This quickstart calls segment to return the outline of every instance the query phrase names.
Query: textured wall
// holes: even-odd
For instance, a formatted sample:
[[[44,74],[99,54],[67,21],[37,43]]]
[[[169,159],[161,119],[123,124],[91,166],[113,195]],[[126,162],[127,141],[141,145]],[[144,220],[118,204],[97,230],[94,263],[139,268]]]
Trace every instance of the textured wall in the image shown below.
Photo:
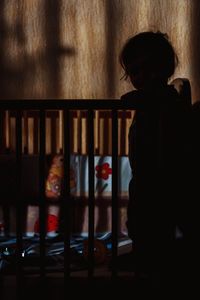
[[[59,0],[0,0],[0,98],[17,98],[118,98],[123,93],[131,88],[129,83],[119,80],[123,74],[118,62],[118,58],[121,47],[128,37],[140,31],[152,29],[167,32],[178,53],[180,63],[175,76],[188,77],[192,85],[193,101],[200,98],[200,91],[198,80],[200,73],[200,61],[199,56],[200,48],[198,22],[200,11],[200,2],[196,0]]]

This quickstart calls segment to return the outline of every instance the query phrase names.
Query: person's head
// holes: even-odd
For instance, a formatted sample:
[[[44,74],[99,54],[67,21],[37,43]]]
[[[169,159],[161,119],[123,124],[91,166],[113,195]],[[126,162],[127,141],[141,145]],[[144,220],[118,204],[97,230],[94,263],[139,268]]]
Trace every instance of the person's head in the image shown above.
[[[142,32],[130,38],[125,44],[121,52],[120,57],[120,61],[121,65],[124,69],[126,78],[129,77],[133,85],[137,89],[142,89],[149,86],[167,83],[169,78],[173,75],[178,59],[172,45],[169,41],[167,35],[160,32]]]

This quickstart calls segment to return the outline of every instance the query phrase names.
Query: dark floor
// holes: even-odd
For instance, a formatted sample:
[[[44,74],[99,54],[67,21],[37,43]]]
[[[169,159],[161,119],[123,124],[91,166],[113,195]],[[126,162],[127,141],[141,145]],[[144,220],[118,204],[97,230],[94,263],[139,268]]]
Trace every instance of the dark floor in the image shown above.
[[[42,280],[36,277],[37,278],[26,278],[22,287],[20,291],[19,299],[24,299],[35,300],[39,297],[41,297],[49,300],[54,299],[63,299],[67,298],[63,295],[67,294],[72,299],[89,298],[93,299],[98,298],[102,299],[107,297],[111,298],[119,296],[125,296],[130,295],[130,293],[136,292],[136,285],[135,279],[131,276],[125,276],[115,279],[105,278],[101,277],[97,277],[91,280],[85,278],[77,277],[71,278],[68,282],[68,286],[64,285],[64,279],[54,276],[52,276]],[[0,299],[5,300],[17,299],[17,294],[16,287],[15,278],[4,278],[4,286],[1,295]],[[140,283],[141,292],[150,291],[150,288],[147,282]],[[137,288],[139,288],[138,284]]]
[[[174,299],[175,294],[177,299],[182,299],[181,296],[185,296],[188,292],[190,295],[188,300],[198,299],[197,295],[192,286],[188,284],[188,279],[184,280],[186,274],[182,274],[172,285],[170,278],[165,278],[165,283],[160,286],[157,278],[144,278],[136,279],[134,273],[128,272],[119,272],[117,278],[112,278],[110,272],[101,267],[96,270],[94,278],[90,279],[89,280],[87,271],[73,272],[65,285],[64,282],[63,273],[58,273],[47,275],[45,279],[41,279],[38,275],[25,276],[23,280],[21,288],[17,298],[16,277],[8,275],[1,278],[1,290],[0,299],[3,300],[25,299],[34,300],[43,298],[50,300],[60,300],[69,298],[73,299],[80,299],[84,298],[95,299],[117,298],[117,299],[126,297],[134,299],[134,296],[139,296],[139,300],[143,295],[147,300],[150,296],[157,297],[161,300],[164,299]],[[194,293],[196,295],[195,298],[191,295]]]
[[[165,299],[189,299],[187,300],[200,299],[198,295],[200,288],[198,262],[191,257],[187,266],[185,252],[181,254],[179,250],[175,264],[169,263],[165,260],[165,265],[169,271],[165,272],[162,268],[162,276],[160,277],[155,274],[148,276],[144,274],[138,278],[133,271],[127,269],[131,260],[125,260],[122,254],[123,261],[118,260],[118,270],[117,277],[113,277],[109,265],[109,261],[99,265],[95,265],[94,277],[91,280],[88,276],[88,272],[87,268],[80,269],[75,271],[75,269],[71,272],[69,280],[64,282],[63,271],[48,273],[44,279],[41,279],[38,274],[34,275],[25,275],[21,281],[20,288],[16,289],[16,275],[0,274],[0,300],[13,300],[17,299],[24,300],[35,300],[43,298],[50,300],[61,300],[70,298],[70,300],[81,299],[98,299],[115,298],[125,300],[124,297],[134,300],[136,295],[140,299],[142,295],[147,299],[155,299],[155,297],[160,300]],[[119,266],[126,267],[124,271]]]

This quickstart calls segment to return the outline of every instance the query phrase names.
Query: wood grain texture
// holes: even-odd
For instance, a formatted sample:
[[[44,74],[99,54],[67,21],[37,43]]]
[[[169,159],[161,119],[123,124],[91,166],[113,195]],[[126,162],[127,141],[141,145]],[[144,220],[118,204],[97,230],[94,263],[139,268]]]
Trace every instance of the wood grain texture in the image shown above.
[[[186,77],[190,79],[192,86],[192,92],[193,102],[200,98],[200,89],[198,81],[200,73],[200,60],[199,55],[200,47],[198,26],[200,11],[200,2],[196,0],[76,0],[0,0],[0,76],[1,98],[67,98],[71,99],[82,98],[113,98],[118,99],[126,91],[132,89],[130,83],[119,80],[123,73],[118,61],[119,52],[127,38],[138,32],[146,30],[159,30],[167,33],[177,52],[180,62],[174,77]]]

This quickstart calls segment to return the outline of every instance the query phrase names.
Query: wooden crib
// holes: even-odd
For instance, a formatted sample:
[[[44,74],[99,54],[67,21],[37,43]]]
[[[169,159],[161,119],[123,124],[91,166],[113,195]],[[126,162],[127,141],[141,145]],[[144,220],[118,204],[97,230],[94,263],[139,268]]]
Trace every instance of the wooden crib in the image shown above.
[[[78,100],[74,101],[61,100],[11,101],[2,101],[0,130],[1,136],[0,154],[1,172],[1,204],[4,223],[4,229],[1,233],[3,239],[12,237],[9,219],[17,225],[13,233],[16,238],[16,247],[17,279],[22,277],[21,254],[23,249],[27,210],[31,205],[37,207],[38,219],[34,227],[35,233],[39,238],[40,260],[39,274],[43,277],[47,273],[45,259],[45,251],[48,229],[47,222],[49,217],[48,208],[54,205],[59,211],[59,224],[55,231],[63,236],[64,248],[64,277],[69,277],[70,271],[70,241],[73,231],[80,233],[82,229],[77,221],[84,223],[88,241],[88,276],[93,276],[95,265],[94,249],[95,235],[100,231],[111,233],[112,257],[117,257],[118,238],[121,233],[121,217],[119,211],[123,211],[124,225],[125,221],[124,215],[127,203],[127,196],[119,198],[118,181],[118,161],[120,157],[127,157],[128,146],[127,141],[128,130],[133,114],[130,108],[126,109],[120,101],[106,101]],[[82,157],[87,157],[88,162],[88,190],[86,195],[75,196],[71,193],[70,184],[70,159],[72,155]],[[111,192],[106,198],[101,195],[95,195],[95,170],[94,160],[95,156],[102,157],[109,157],[112,164]],[[56,156],[62,157],[63,165],[63,182],[59,197],[48,199],[46,192],[46,184],[52,160]],[[96,212],[97,206],[101,212],[102,224],[95,222],[99,216]],[[108,209],[107,220],[105,216]],[[52,222],[52,209],[50,215]],[[104,226],[104,221],[109,223]],[[9,211],[13,209],[14,213]]]
[[[39,181],[40,139],[40,114],[39,110],[20,110],[21,126],[21,154],[22,172],[21,176],[22,184],[21,197],[27,206],[25,214],[33,215],[37,218],[40,199]],[[0,150],[1,176],[0,174],[2,186],[1,191],[3,222],[6,235],[10,231],[15,231],[15,218],[8,214],[8,203],[14,205],[16,200],[17,180],[16,169],[17,125],[17,110],[6,110],[1,112],[1,146]],[[45,180],[47,181],[49,173],[54,165],[51,161],[63,158],[64,137],[63,130],[64,123],[62,110],[46,110],[44,122],[45,130],[44,136]],[[89,136],[87,132],[87,122],[88,114],[87,110],[70,110],[69,115],[69,135],[70,155],[81,159],[88,156],[89,148]],[[111,157],[112,153],[112,112],[108,110],[94,110],[94,148],[93,155],[98,156],[100,161],[104,157]],[[118,113],[118,157],[126,157],[128,152],[128,130],[133,116],[133,112],[129,110],[120,110]],[[75,207],[73,227],[76,232],[81,230],[86,232],[88,228],[88,210],[87,212],[88,193],[79,193],[73,195]],[[106,212],[110,210],[111,200],[111,192],[106,196],[99,193],[96,197],[96,227],[98,231],[102,231],[111,230],[111,210],[107,218],[102,212],[102,218],[98,215],[98,211]],[[122,213],[123,231],[126,230],[125,225],[125,220],[127,200],[127,191],[120,197],[120,202]],[[47,205],[53,205],[57,206],[60,198],[58,195],[49,195],[46,190]],[[27,222],[28,232],[33,224],[33,220],[24,220],[24,226]],[[54,207],[53,211],[58,215],[58,209]],[[32,212],[28,212],[30,204],[32,207]],[[12,220],[12,227],[9,221],[7,220]],[[63,175],[63,165],[61,174]],[[16,212],[12,212],[13,216]],[[104,198],[103,202],[101,198]]]

